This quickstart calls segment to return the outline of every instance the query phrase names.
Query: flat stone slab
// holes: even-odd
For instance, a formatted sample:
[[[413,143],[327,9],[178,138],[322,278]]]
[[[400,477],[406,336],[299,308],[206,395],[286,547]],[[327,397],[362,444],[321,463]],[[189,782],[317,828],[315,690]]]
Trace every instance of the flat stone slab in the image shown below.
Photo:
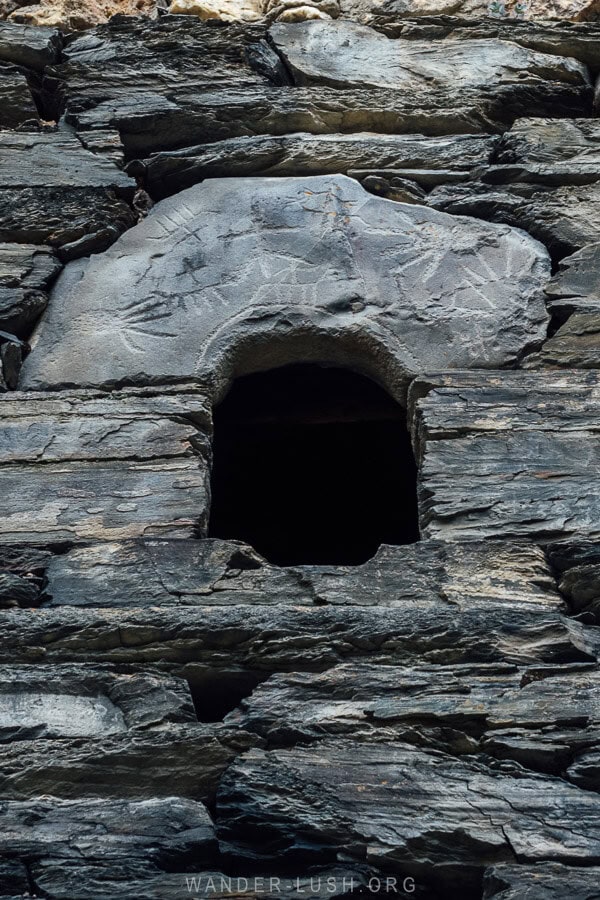
[[[0,398],[0,413],[3,423],[0,451],[0,486],[3,514],[0,526],[0,542],[38,543],[87,539],[102,540],[161,533],[191,537],[206,527],[208,470],[206,452],[210,420],[204,395],[154,395],[150,393],[48,397],[14,394]]]
[[[367,660],[377,664],[447,664],[503,662],[518,664],[553,664],[595,661],[594,646],[578,623],[566,618],[557,608],[556,598],[549,597],[546,604],[474,603],[460,612],[454,603],[441,599],[438,603],[412,604],[387,609],[377,616],[371,606],[313,607],[283,604],[272,606],[250,605],[170,609],[153,607],[133,610],[87,609],[9,610],[2,613],[3,640],[0,649],[0,662],[15,664],[41,662],[164,663],[181,664],[180,674],[189,678],[195,671],[244,669],[270,673],[274,671],[322,670],[344,661]]]
[[[391,39],[369,27],[349,22],[306,21],[301,23],[273,25],[270,30],[271,41],[282,57],[298,85],[325,84],[336,87],[384,87],[396,90],[418,90],[433,83],[444,84],[451,80],[467,87],[540,79],[579,84],[589,83],[587,68],[575,60],[532,51],[511,42],[492,39],[470,39],[439,42],[433,48],[430,41]]]
[[[9,66],[3,66],[0,62],[0,128],[6,129],[11,128],[16,128],[27,122],[38,122],[38,113],[25,75],[15,67]]]
[[[596,370],[600,368],[600,307],[596,313],[575,312],[568,319],[544,345],[539,352],[534,354],[527,359],[523,365],[527,368],[546,368],[587,369]]]
[[[532,183],[517,183],[493,185],[478,182],[435,187],[427,200],[432,207],[458,215],[472,215],[490,221],[506,223],[525,230],[547,246],[554,258],[558,259],[582,249],[586,244],[597,243],[600,239],[600,182],[596,181],[592,184],[556,186]]]
[[[194,16],[165,16],[153,22],[143,17],[114,20],[91,33],[75,37],[64,50],[61,64],[51,71],[65,97],[66,116],[84,141],[95,134],[117,129],[129,157],[239,136],[274,135],[303,131],[319,134],[360,131],[388,133],[463,134],[504,131],[519,116],[555,115],[588,116],[592,89],[581,77],[582,67],[556,57],[542,67],[548,76],[496,80],[484,86],[472,87],[485,63],[479,54],[465,84],[457,78],[446,63],[447,79],[429,81],[413,75],[419,87],[415,91],[352,85],[352,90],[340,90],[321,83],[304,88],[290,85],[290,74],[268,40],[266,24],[230,24],[218,29]],[[553,51],[565,44],[564,57],[579,52],[596,59],[594,35],[573,30],[568,47],[564,32],[553,37],[556,27],[537,30],[539,41],[545,38]],[[413,41],[390,41],[370,29],[362,30],[371,40],[410,54]],[[505,62],[511,54],[547,59],[504,41],[494,43],[505,48]],[[426,35],[422,44],[433,57],[438,35]],[[332,34],[343,23],[329,23]]]
[[[221,723],[171,722],[167,720],[155,728],[140,726],[118,732],[86,738],[65,735],[55,740],[26,737],[2,744],[2,758],[0,762],[0,789],[4,800],[32,800],[40,796],[56,796],[69,799],[98,797],[115,800],[125,799],[186,797],[208,801],[213,800],[221,776],[239,754],[263,743],[259,737]]]
[[[23,339],[29,336],[31,328],[47,304],[47,287],[60,270],[61,265],[54,253],[49,247],[9,243],[0,243],[0,330],[13,334]]]
[[[2,802],[2,812],[4,825],[0,839],[0,852],[4,858],[27,865],[34,861],[38,872],[48,865],[59,865],[68,872],[83,865],[94,866],[98,877],[122,879],[153,876],[169,869],[168,863],[186,860],[193,853],[199,866],[211,865],[217,851],[214,827],[207,810],[201,803],[179,797],[165,799],[121,800],[108,801],[88,798],[81,801],[73,801],[48,798],[26,802]]]
[[[251,548],[239,542],[214,540],[142,540],[86,545],[49,558],[44,569],[45,582],[43,608],[70,606],[114,608],[140,608],[152,606],[214,606],[285,604],[390,607],[435,607],[444,599],[463,611],[475,604],[514,604],[541,609],[562,608],[554,579],[541,550],[534,546],[498,543],[463,545],[430,541],[399,547],[383,546],[371,561],[356,567],[328,566],[304,566],[285,569],[270,565]]]
[[[588,867],[566,866],[559,863],[539,863],[534,866],[513,865],[509,864],[493,866],[485,873],[482,900],[521,900],[526,896],[528,900],[563,900],[566,896],[571,900],[594,900],[598,895],[598,885],[600,881],[600,867]]]
[[[435,136],[363,133],[314,135],[303,132],[286,135],[260,135],[235,138],[154,154],[140,163],[133,163],[128,170],[133,173],[142,172],[147,189],[155,196],[162,197],[191,186],[206,178],[254,175],[273,176],[295,176],[331,174],[347,174],[353,170],[400,170],[405,177],[429,184],[455,178],[467,178],[471,169],[488,163],[498,139],[484,135],[461,135]]]
[[[542,380],[539,373],[456,374],[417,381],[412,389],[413,426],[420,458],[421,528],[424,536],[463,541],[487,538],[527,538],[543,543],[575,536],[597,538],[600,534],[600,385],[594,372],[544,372]]]
[[[122,733],[132,728],[161,727],[167,722],[190,722],[196,719],[187,683],[180,679],[140,672],[122,675],[106,667],[56,665],[42,671],[39,667],[3,666],[0,670],[0,738],[3,744],[13,741],[59,739],[76,737],[94,739]]]
[[[544,289],[549,300],[548,305],[549,309],[561,317],[566,317],[574,312],[591,313],[600,312],[600,242],[586,245],[579,251],[561,260],[558,272]]]
[[[304,861],[362,860],[389,871],[401,870],[445,890],[476,897],[476,886],[487,865],[518,860],[522,863],[549,861],[580,865],[599,865],[598,796],[555,778],[527,773],[519,766],[504,763],[504,768],[392,742],[358,745],[353,740],[330,740],[311,746],[269,751],[253,750],[235,762],[222,779],[217,806],[221,839],[232,843],[228,853],[239,862],[252,859],[259,846],[263,866],[276,859],[280,862],[293,861],[300,845]]]
[[[579,784],[581,761],[600,750],[600,710],[596,701],[600,684],[598,672],[581,666],[534,667],[527,669],[502,665],[414,666],[375,666],[365,662],[336,666],[322,673],[289,673],[273,675],[254,690],[225,720],[263,737],[271,747],[319,741],[326,738],[347,737],[357,742],[403,741],[459,755],[487,754],[500,759],[511,759],[530,769],[560,775]]]
[[[494,167],[485,174],[486,180],[521,180],[552,184],[583,184],[596,181],[600,175],[600,123],[593,119],[519,118],[500,141],[495,161],[503,165]]]
[[[5,62],[14,63],[40,72],[47,66],[58,61],[62,45],[62,36],[58,30],[44,27],[26,26],[13,23],[0,22],[0,60]]]
[[[1,131],[0,136],[0,240],[20,243],[47,244],[60,249],[64,259],[73,258],[104,249],[112,243],[124,229],[134,224],[135,217],[129,204],[136,184],[108,160],[85,149],[77,138],[66,130],[48,133]]]
[[[368,194],[358,183],[341,175],[299,178],[209,180],[159,204],[141,224],[127,233],[105,254],[67,266],[53,290],[49,310],[33,340],[34,348],[23,369],[22,387],[32,389],[73,385],[105,385],[127,380],[160,382],[211,376],[225,384],[231,370],[266,368],[297,360],[302,353],[317,359],[357,365],[380,378],[385,366],[390,389],[400,397],[414,374],[443,368],[492,367],[510,364],[543,339],[547,318],[541,289],[549,274],[546,249],[520,231],[437,213],[421,206],[394,203]]]

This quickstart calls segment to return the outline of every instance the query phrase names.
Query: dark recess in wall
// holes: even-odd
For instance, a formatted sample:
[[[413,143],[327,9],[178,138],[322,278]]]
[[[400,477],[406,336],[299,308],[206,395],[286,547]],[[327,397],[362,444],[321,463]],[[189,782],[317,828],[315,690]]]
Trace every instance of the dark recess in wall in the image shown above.
[[[358,565],[373,557],[380,544],[409,544],[419,539],[416,492],[416,468],[405,420],[405,412],[378,384],[349,370],[302,364],[238,378],[225,400],[215,410],[214,456],[210,537],[245,540],[272,563],[279,565],[320,564]]]

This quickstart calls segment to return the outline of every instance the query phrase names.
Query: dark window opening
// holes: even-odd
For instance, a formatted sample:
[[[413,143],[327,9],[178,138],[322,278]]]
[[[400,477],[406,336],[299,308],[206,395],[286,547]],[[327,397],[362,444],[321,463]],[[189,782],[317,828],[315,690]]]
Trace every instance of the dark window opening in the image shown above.
[[[303,564],[360,564],[373,557],[380,544],[411,544],[419,539],[416,491],[416,467],[403,410],[386,392],[370,379],[347,370],[304,364],[238,378],[224,401],[215,409],[210,537],[244,540],[273,564],[284,566]]]

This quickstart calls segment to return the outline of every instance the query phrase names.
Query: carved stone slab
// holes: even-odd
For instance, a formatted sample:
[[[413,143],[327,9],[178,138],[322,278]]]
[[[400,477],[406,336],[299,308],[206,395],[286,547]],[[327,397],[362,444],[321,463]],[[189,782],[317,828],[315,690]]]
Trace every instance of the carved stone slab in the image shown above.
[[[373,197],[356,182],[341,175],[298,178],[209,180],[157,205],[145,221],[124,235],[108,253],[68,266],[55,286],[47,315],[34,338],[34,350],[25,364],[22,385],[27,389],[68,384],[92,385],[113,384],[124,379],[157,382],[214,374],[225,381],[232,370],[266,368],[302,357],[351,362],[380,378],[385,370],[390,389],[401,395],[413,374],[443,367],[494,367],[510,363],[543,338],[547,316],[541,291],[549,270],[546,250],[522,232]]]

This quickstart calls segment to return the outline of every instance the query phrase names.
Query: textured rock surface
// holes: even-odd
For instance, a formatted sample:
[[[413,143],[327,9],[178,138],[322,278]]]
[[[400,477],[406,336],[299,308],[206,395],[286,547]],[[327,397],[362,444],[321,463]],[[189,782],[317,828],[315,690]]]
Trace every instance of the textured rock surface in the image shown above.
[[[153,24],[144,19],[117,20],[68,44],[61,64],[49,71],[48,85],[55,84],[66,102],[66,119],[82,134],[117,128],[129,155],[144,156],[151,152],[240,136],[308,132],[315,134],[363,132],[445,134],[503,131],[518,115],[587,116],[591,111],[592,94],[575,62],[564,63],[556,56],[548,65],[548,78],[516,79],[474,87],[451,80],[431,85],[420,79],[417,93],[374,87],[339,89],[320,84],[301,88],[290,84],[290,74],[268,42],[268,31],[261,24],[216,28],[191,16],[166,17]],[[542,44],[538,49],[600,66],[597,32],[549,30],[525,29],[523,41]],[[435,57],[439,29],[423,35]],[[386,41],[397,53],[404,44],[410,49],[412,41]],[[555,80],[555,73],[563,72],[567,80]],[[335,34],[337,23],[324,23]],[[468,83],[479,83],[474,70]],[[504,42],[508,52],[513,44]]]
[[[306,900],[379,895],[436,900],[591,900],[598,897],[600,756],[598,697],[600,585],[598,194],[600,164],[592,85],[600,73],[600,25],[472,17],[471,0],[431,17],[424,5],[341,0],[266,2],[255,23],[201,22],[213,2],[185,4],[192,15],[168,15],[166,0],[152,14],[119,17],[84,34],[0,23],[0,391],[0,739],[0,896],[69,900],[180,900],[182,896]],[[421,541],[381,548],[365,564],[275,566],[241,541],[206,538],[212,493],[216,507],[222,408],[212,437],[211,412],[238,374],[307,360],[366,373],[406,404],[417,464]],[[333,415],[373,433],[363,453],[349,439],[336,457],[346,466],[351,528],[370,530],[370,520],[350,506],[381,461],[377,410],[361,406],[352,390],[337,397]],[[68,29],[100,14],[100,4],[0,2],[26,19],[58,8]],[[42,316],[23,382],[53,390],[13,392],[34,326]],[[267,416],[268,428],[296,420],[295,399],[283,391],[284,420]],[[320,422],[321,406],[302,405],[307,427]],[[284,495],[290,473],[283,454],[276,487]],[[406,414],[388,400],[387,413],[402,430]],[[409,445],[392,465],[413,470]],[[249,449],[247,478],[263,483]],[[316,496],[310,528],[325,511]],[[251,399],[240,421],[253,420]]]
[[[4,747],[0,769],[0,787],[3,797],[22,800],[52,794],[67,798],[94,797],[135,799],[144,795],[163,798],[184,796],[212,801],[221,776],[236,757],[261,741],[239,729],[231,730],[222,725],[202,725],[196,724],[170,724],[158,729],[133,729],[129,732],[103,735],[91,740],[65,737],[59,741],[23,737]],[[72,715],[79,711],[74,701],[71,707]]]
[[[156,8],[156,0],[41,0],[41,2],[27,5],[20,4],[9,16],[10,21],[36,26],[51,26],[67,31],[74,31],[91,28],[104,22],[115,14],[132,15],[147,15]]]
[[[429,201],[435,208],[458,215],[474,215],[493,221],[506,223],[526,230],[546,245],[552,254],[557,258],[573,253],[589,243],[597,242],[600,235],[597,212],[600,207],[600,185],[596,182],[590,185],[577,186],[547,187],[535,184],[518,184],[494,187],[482,184],[460,185],[436,188],[430,195]]]
[[[200,866],[210,862],[216,853],[214,829],[206,808],[200,803],[177,797],[162,800],[120,801],[107,802],[88,799],[79,803],[46,798],[33,803],[7,802],[2,803],[4,827],[1,838],[0,851],[4,857],[25,867],[32,865],[36,876],[43,876],[49,866],[58,864],[68,872],[75,869],[81,876],[81,866],[91,866],[98,880],[125,882],[132,878],[155,876],[179,863],[184,867],[190,855],[195,855]]]
[[[412,665],[419,663],[460,664],[470,662],[551,663],[592,662],[594,649],[579,626],[562,616],[551,597],[548,604],[479,603],[457,614],[455,605],[447,601],[386,609],[384,616],[375,616],[371,607],[304,608],[282,604],[275,606],[200,607],[191,609],[144,608],[133,610],[42,610],[33,615],[27,610],[9,610],[3,613],[3,642],[0,654],[1,662],[30,663],[36,660],[79,662],[149,663],[166,662],[186,666],[185,674],[191,676],[198,669],[271,671],[326,668],[348,659],[368,658],[375,663]]]
[[[469,87],[482,87],[490,84],[533,81],[538,78],[565,83],[586,84],[588,80],[587,70],[578,61],[538,53],[513,44],[487,40],[450,41],[439,46],[439,53],[432,54],[430,45],[417,41],[392,40],[366,27],[350,23],[337,23],[334,28],[328,23],[308,22],[301,25],[274,25],[270,31],[271,39],[289,68],[297,85],[325,84],[335,87],[377,87],[398,90],[419,90],[423,85],[444,84],[452,77]]]
[[[0,330],[14,334],[21,338],[27,337],[33,325],[47,305],[47,289],[60,270],[61,266],[52,250],[48,247],[8,243],[2,243],[0,247]]]
[[[424,535],[454,540],[467,540],[488,537],[531,537],[544,541],[579,534],[598,537],[600,491],[598,445],[598,374],[544,374],[543,385],[528,373],[483,376],[480,372],[474,379],[468,374],[442,377],[413,385],[413,417],[421,452],[421,524]],[[569,413],[561,422],[562,400],[567,401]],[[467,421],[472,422],[470,433],[464,434]]]
[[[135,223],[135,217],[127,201],[133,196],[133,182],[113,165],[84,149],[78,140],[68,133],[18,133],[5,131],[0,133],[0,240],[22,243],[46,243],[58,248],[63,259],[79,257],[109,246],[123,230]]]
[[[191,396],[182,402],[187,419],[178,418],[183,406],[179,397],[131,396],[131,406],[122,398],[62,398],[48,403],[42,398],[24,404],[7,397],[1,401],[4,424],[0,454],[0,476],[4,514],[0,528],[0,541],[14,541],[16,535],[25,542],[60,541],[78,539],[110,539],[160,533],[187,536],[206,526],[207,476],[205,456],[206,434],[194,421],[208,425],[204,398]]]
[[[249,340],[269,341],[259,365],[241,362],[247,368],[291,361],[285,344],[331,345],[331,353],[362,358],[365,370],[373,370],[374,356],[393,358],[396,371],[389,369],[390,387],[400,394],[410,376],[443,363],[446,367],[492,367],[509,363],[541,339],[546,318],[540,290],[548,272],[545,250],[520,232],[490,227],[371,197],[351,179],[320,177],[288,180],[211,180],[157,206],[143,223],[125,235],[107,255],[67,268],[54,290],[49,310],[24,371],[24,389],[64,384],[113,384],[124,379],[187,379],[212,372],[226,379]],[[189,343],[182,349],[180,334],[188,334]],[[385,271],[374,262],[386,258]]]
[[[62,43],[61,35],[57,30],[53,29],[7,24],[0,22],[0,61],[24,66],[35,71],[42,71],[45,66],[58,62]]]
[[[222,780],[218,801],[224,836],[233,842],[236,859],[298,859],[298,840],[302,840],[306,859],[331,860],[338,854],[367,861],[393,872],[395,866],[420,874],[435,867],[435,878],[443,889],[461,888],[465,897],[477,897],[478,881],[486,864],[513,861],[516,854],[523,863],[547,860],[572,863],[585,859],[595,863],[600,857],[600,846],[597,835],[597,797],[562,782],[509,769],[505,774],[482,763],[470,762],[392,742],[358,749],[351,741],[324,741],[317,747],[251,752],[233,765]],[[551,789],[556,801],[556,813],[548,815],[545,793]],[[472,862],[476,847],[479,863]]]
[[[133,162],[128,171],[143,174],[147,188],[156,196],[175,193],[206,178],[240,175],[289,176],[296,175],[349,174],[362,179],[372,173],[408,178],[424,185],[466,180],[471,169],[485,165],[489,160],[497,139],[484,136],[475,137],[467,135],[425,138],[421,135],[325,134],[321,136],[300,133],[280,137],[268,136],[234,138],[174,151],[158,153],[143,161],[142,165]]]
[[[548,307],[556,314],[563,318],[574,312],[592,313],[600,310],[600,244],[589,244],[573,255],[565,258],[561,261],[559,271],[545,288],[545,292],[549,299]]]
[[[372,561],[358,567],[311,566],[283,569],[269,564],[247,546],[238,542],[142,540],[77,548],[49,559],[45,571],[46,580],[44,606],[99,606],[103,607],[190,606],[289,603],[393,607],[449,603],[465,611],[472,603],[510,603],[554,605],[560,610],[553,580],[541,551],[536,547],[496,544],[450,545],[431,541],[403,547],[382,547]],[[140,572],[145,574],[140,586]]]
[[[530,868],[508,864],[493,867],[487,871],[484,880],[483,900],[494,898],[501,900],[519,900],[525,891],[529,900],[558,900],[566,895],[575,900],[594,900],[598,895],[597,887],[600,874],[600,869],[594,867],[582,869],[564,866],[558,863],[541,863]]]
[[[37,122],[38,114],[27,79],[24,74],[15,67],[0,65],[0,127],[7,128],[15,128],[30,122]]]
[[[598,690],[598,672],[538,667],[527,670],[506,666],[415,667],[408,671],[401,667],[380,667],[365,663],[336,666],[322,674],[296,673],[273,676],[256,689],[249,700],[243,701],[242,710],[229,715],[227,721],[263,736],[271,747],[288,746],[291,741],[306,743],[342,735],[358,742],[402,741],[420,746],[428,746],[455,755],[488,754],[499,759],[512,759],[527,768],[569,777],[579,785],[584,759],[599,753],[600,729],[594,698]],[[572,766],[573,753],[579,758]]]

